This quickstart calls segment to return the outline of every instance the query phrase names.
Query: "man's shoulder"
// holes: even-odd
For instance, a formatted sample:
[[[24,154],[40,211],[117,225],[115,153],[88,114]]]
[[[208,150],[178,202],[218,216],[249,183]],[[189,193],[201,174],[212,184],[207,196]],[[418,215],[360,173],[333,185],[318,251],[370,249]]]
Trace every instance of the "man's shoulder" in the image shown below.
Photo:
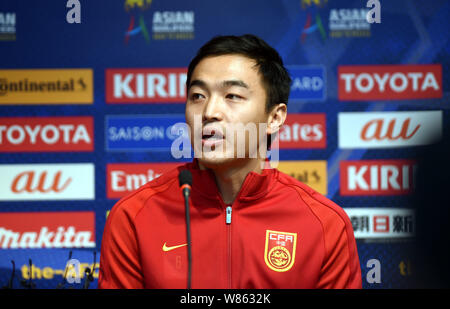
[[[314,214],[321,223],[329,224],[333,222],[340,225],[348,225],[350,222],[346,213],[341,207],[323,195],[299,180],[280,171],[278,171],[278,178],[279,183],[287,187],[291,188],[292,192],[291,194],[296,194],[303,203],[300,204],[306,205]]]

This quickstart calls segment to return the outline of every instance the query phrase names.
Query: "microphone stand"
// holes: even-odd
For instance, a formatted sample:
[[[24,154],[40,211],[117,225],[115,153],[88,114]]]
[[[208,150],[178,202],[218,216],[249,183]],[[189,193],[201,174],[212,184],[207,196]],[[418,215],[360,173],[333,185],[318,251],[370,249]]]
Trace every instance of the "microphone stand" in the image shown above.
[[[12,265],[12,273],[10,279],[8,283],[8,285],[1,287],[4,289],[12,289],[13,287],[13,282],[15,275],[15,263],[12,259],[11,261]]]
[[[66,264],[65,270],[62,281],[57,285],[56,289],[63,289],[65,285],[67,276],[68,268],[67,261]],[[70,249],[69,254],[68,262],[69,261],[70,261],[72,257],[72,252]]]
[[[184,198],[185,208],[186,230],[187,245],[188,257],[188,266],[187,285],[187,289],[191,289],[191,270],[192,266],[191,243],[191,235],[190,222],[189,203],[189,199],[192,181],[192,173],[188,170],[181,170],[178,176],[179,178],[179,183],[182,194]]]
[[[23,287],[30,289],[34,289],[35,287],[35,285],[32,280],[33,272],[32,274],[32,270],[33,264],[32,266],[32,261],[33,260],[29,259],[29,280],[27,283],[25,280],[21,280],[21,282],[20,282]]]
[[[192,265],[191,246],[191,239],[190,222],[189,201],[189,193],[190,193],[188,188],[184,188],[183,190],[183,194],[185,202],[185,206],[186,226],[187,243],[188,259],[188,278],[187,289],[191,289],[191,271]]]
[[[83,287],[83,289],[88,289],[91,282],[95,281],[94,280],[93,274],[94,274],[96,262],[96,251],[94,251],[94,264],[93,262],[92,271],[90,268],[86,268],[85,271],[85,279]]]

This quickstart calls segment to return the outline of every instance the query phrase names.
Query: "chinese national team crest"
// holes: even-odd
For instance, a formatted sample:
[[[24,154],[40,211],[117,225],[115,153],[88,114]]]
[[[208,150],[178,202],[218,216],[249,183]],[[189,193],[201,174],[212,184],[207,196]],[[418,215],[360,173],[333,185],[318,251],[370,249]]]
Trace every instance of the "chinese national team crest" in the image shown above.
[[[264,257],[266,265],[271,269],[278,272],[284,272],[289,270],[293,265],[295,260],[295,256],[297,239],[297,234],[295,233],[282,232],[269,230],[266,230],[265,252]]]

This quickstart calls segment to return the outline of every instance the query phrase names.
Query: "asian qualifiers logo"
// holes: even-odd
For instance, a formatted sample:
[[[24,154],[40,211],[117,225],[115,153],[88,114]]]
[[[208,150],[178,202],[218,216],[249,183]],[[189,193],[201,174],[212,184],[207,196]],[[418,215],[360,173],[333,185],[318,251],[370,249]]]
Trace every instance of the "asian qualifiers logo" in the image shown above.
[[[143,16],[143,12],[149,9],[152,2],[152,0],[126,0],[124,4],[124,8],[126,12],[130,14],[130,20],[128,28],[125,35],[125,43],[127,44],[131,35],[132,36],[142,33],[145,39],[147,44],[150,42],[150,37],[148,29]]]
[[[301,0],[301,9],[306,12],[305,22],[302,28],[300,39],[302,44],[305,43],[307,36],[318,31],[323,43],[329,38],[336,39],[350,37],[369,37],[371,33],[370,24],[377,23],[381,23],[381,5],[379,0],[367,0],[365,7],[341,7],[339,2],[335,1],[321,0]],[[327,9],[329,2],[332,7]],[[328,24],[325,15],[328,14]]]
[[[304,24],[301,36],[301,41],[303,44],[308,34],[315,32],[317,30],[320,34],[322,38],[322,42],[326,40],[327,36],[323,23],[318,10],[324,8],[327,4],[328,0],[301,0],[301,6],[302,10],[305,10],[307,14],[305,24]]]
[[[0,41],[15,41],[16,39],[16,13],[14,12],[4,12],[0,11]]]

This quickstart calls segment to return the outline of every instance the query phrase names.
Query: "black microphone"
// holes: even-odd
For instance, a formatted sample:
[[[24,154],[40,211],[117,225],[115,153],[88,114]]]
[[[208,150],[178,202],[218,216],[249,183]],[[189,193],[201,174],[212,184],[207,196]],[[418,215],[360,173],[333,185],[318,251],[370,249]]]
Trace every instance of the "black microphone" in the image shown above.
[[[13,282],[15,275],[15,263],[12,259],[11,261],[12,265],[12,273],[9,281],[7,286],[3,286],[2,289],[12,289],[13,287]]]
[[[187,288],[190,289],[191,287],[191,267],[192,263],[191,250],[191,239],[190,226],[189,203],[189,198],[191,189],[192,181],[192,175],[190,171],[186,170],[182,170],[179,174],[179,182],[180,188],[184,197],[185,205],[186,227],[187,248],[188,254],[188,269],[187,284]]]

